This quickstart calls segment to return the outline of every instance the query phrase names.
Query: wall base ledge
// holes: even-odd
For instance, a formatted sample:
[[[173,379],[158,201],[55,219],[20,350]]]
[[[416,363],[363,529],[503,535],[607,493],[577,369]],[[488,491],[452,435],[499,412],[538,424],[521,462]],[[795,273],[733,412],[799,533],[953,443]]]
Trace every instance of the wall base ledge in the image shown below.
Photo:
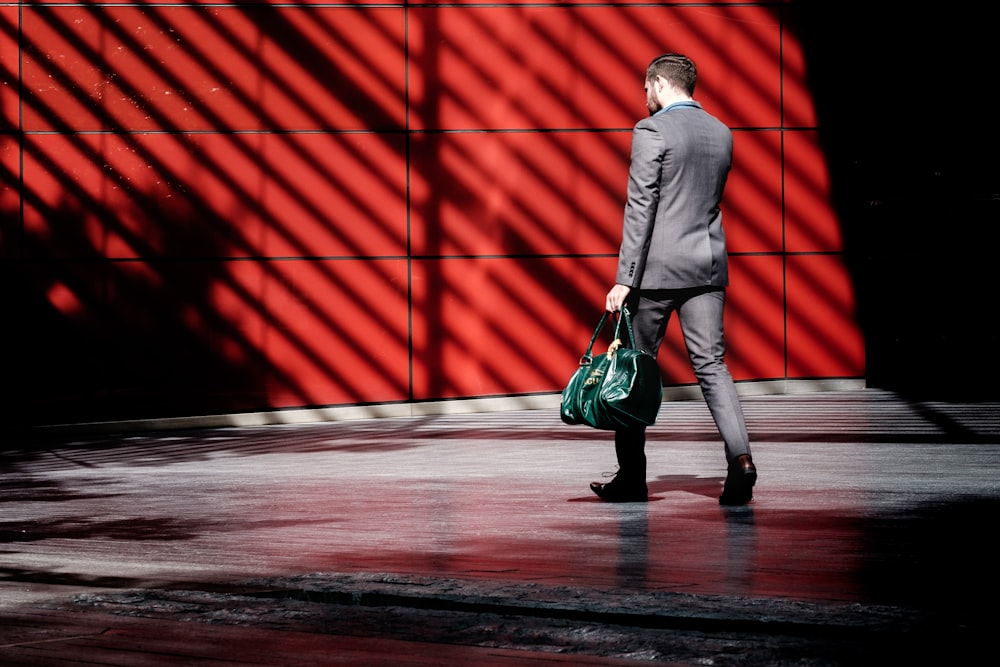
[[[31,430],[35,433],[46,436],[70,434],[101,434],[230,427],[246,427],[346,421],[354,420],[484,413],[519,410],[558,410],[561,394],[557,393],[405,403],[393,403],[347,406],[338,406],[199,416],[112,421],[39,426]],[[740,396],[761,396],[865,389],[865,379],[846,379],[775,380],[736,382]],[[664,387],[664,401],[701,400],[702,394],[698,385]]]

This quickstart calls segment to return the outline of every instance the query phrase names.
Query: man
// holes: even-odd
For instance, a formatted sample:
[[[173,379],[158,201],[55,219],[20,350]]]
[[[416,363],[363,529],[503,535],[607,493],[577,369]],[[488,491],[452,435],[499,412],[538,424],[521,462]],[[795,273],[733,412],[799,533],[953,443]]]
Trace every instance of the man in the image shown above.
[[[606,296],[606,310],[615,312],[625,305],[632,315],[636,346],[656,356],[672,312],[677,312],[693,370],[724,443],[728,474],[719,501],[726,506],[750,503],[757,473],[751,454],[745,421],[732,377],[724,360],[723,310],[728,276],[727,256],[720,205],[732,158],[732,135],[727,126],[706,112],[692,97],[697,79],[695,62],[682,54],[670,53],[655,58],[646,70],[645,87],[649,116],[634,126],[622,241],[615,284]],[[645,428],[615,431],[615,448],[619,469],[611,482],[590,484],[592,490],[604,500],[616,502],[647,501],[645,442]]]

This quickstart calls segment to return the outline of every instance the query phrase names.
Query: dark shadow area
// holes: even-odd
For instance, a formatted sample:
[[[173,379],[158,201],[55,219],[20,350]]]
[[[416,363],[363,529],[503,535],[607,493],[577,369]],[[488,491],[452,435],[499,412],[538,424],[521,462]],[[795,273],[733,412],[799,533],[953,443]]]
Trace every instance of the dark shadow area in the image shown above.
[[[997,601],[1000,594],[1000,584],[993,574],[995,570],[992,531],[983,527],[993,525],[1000,507],[1000,498],[970,496],[936,504],[920,504],[899,513],[870,519],[864,526],[866,558],[859,576],[869,598],[906,604],[925,612],[928,631],[936,626],[965,630],[995,628],[1000,616]]]
[[[706,477],[691,475],[660,475],[647,483],[650,494],[655,494],[673,492],[683,492],[716,499],[720,494],[722,489],[723,477]]]
[[[1000,165],[995,158],[1000,141],[992,89],[997,50],[992,12],[980,7],[949,11],[876,12],[835,2],[798,2],[792,23],[805,48],[808,81],[818,109],[821,141],[829,164],[833,191],[856,289],[867,348],[867,378],[870,386],[895,390],[912,398],[991,399],[1000,395],[996,379],[1000,370],[1000,336],[992,320],[998,284],[995,258],[1000,240]]]
[[[196,414],[200,411],[247,411],[260,404],[259,380],[262,363],[258,351],[237,332],[212,303],[210,284],[228,280],[217,264],[203,263],[204,270],[187,270],[171,260],[152,258],[141,263],[105,261],[87,238],[74,232],[83,212],[74,206],[47,210],[47,220],[62,231],[61,240],[74,249],[73,258],[24,262],[24,279],[28,286],[21,294],[18,353],[22,362],[17,417],[26,424],[67,423]],[[173,210],[142,196],[147,205],[160,210],[148,218],[151,224],[173,218],[169,242],[184,246],[196,245],[211,254],[211,240],[198,233],[196,224],[178,224],[177,220],[190,219],[190,212]],[[81,306],[70,313],[59,311],[48,298],[62,290],[71,291]],[[226,338],[240,345],[246,364],[231,364],[219,350]],[[25,237],[25,253],[33,257],[47,257],[53,250],[36,237]],[[201,223],[212,224],[211,215],[196,216]],[[191,327],[191,315],[196,312],[201,324]],[[110,219],[115,214],[108,210],[102,214]]]

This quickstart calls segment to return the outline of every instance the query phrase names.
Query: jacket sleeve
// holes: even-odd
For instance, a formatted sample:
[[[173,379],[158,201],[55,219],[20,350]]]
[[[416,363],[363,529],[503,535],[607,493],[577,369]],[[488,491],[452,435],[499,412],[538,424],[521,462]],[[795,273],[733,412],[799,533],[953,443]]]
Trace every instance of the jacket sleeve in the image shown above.
[[[640,285],[650,244],[659,199],[661,171],[664,152],[663,138],[653,123],[644,118],[633,129],[629,175],[623,225],[622,239],[615,282],[634,288]]]

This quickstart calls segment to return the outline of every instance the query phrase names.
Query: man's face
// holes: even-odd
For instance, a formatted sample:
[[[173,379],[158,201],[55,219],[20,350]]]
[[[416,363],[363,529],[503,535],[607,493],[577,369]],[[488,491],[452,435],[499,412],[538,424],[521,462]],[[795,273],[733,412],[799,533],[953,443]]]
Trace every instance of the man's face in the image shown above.
[[[654,114],[662,108],[662,106],[656,97],[655,86],[655,80],[651,80],[647,79],[644,84],[644,88],[646,95],[646,105],[650,115]]]

